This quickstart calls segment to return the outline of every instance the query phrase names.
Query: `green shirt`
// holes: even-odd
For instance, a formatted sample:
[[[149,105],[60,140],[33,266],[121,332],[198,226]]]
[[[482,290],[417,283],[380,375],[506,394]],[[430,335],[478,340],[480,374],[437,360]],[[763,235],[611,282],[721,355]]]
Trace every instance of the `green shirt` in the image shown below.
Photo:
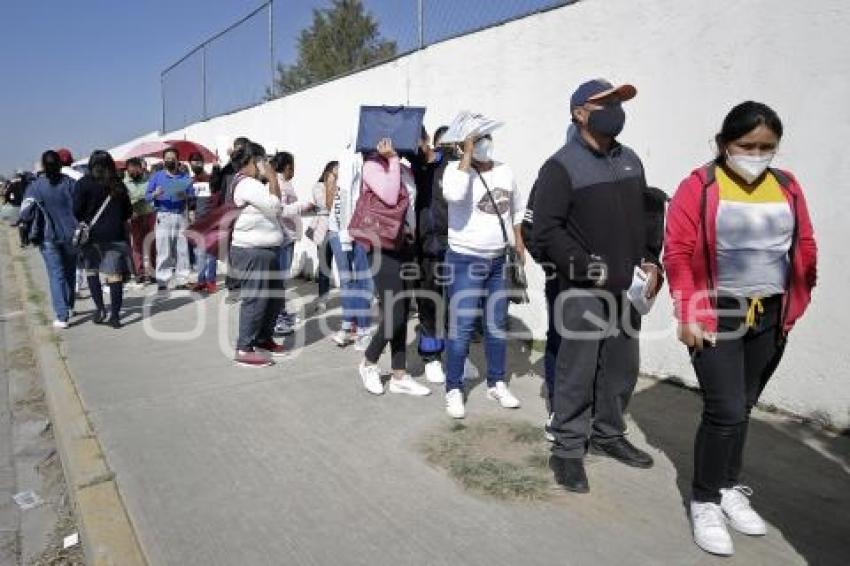
[[[149,214],[154,212],[153,206],[145,200],[145,196],[148,180],[146,176],[137,182],[132,179],[129,175],[125,175],[124,182],[128,190],[131,203],[132,203],[133,212],[136,216]]]

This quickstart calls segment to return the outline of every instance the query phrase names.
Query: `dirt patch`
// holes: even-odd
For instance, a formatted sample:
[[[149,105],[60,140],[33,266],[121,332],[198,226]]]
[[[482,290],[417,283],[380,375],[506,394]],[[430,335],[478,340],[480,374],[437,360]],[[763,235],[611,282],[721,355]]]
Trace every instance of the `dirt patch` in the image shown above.
[[[35,369],[35,360],[32,348],[26,346],[22,346],[10,352],[8,364],[11,369],[22,371]]]
[[[548,466],[548,450],[540,427],[530,423],[495,419],[487,419],[475,422],[455,423],[444,427],[426,438],[421,447],[429,463],[444,469],[467,489],[478,494],[505,500],[516,500],[537,501],[551,498],[554,486]]]

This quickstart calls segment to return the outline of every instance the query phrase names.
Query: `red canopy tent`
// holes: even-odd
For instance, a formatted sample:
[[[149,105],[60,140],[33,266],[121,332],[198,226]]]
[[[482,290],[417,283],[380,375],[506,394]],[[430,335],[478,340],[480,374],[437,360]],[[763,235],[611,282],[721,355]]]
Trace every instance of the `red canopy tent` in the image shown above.
[[[218,157],[214,153],[204,146],[198,143],[185,140],[166,140],[164,141],[151,141],[143,142],[133,147],[124,155],[123,159],[126,160],[135,157],[155,157],[162,158],[165,150],[170,149],[175,149],[178,153],[178,159],[181,161],[188,161],[191,154],[196,152],[201,154],[205,163],[218,163]]]

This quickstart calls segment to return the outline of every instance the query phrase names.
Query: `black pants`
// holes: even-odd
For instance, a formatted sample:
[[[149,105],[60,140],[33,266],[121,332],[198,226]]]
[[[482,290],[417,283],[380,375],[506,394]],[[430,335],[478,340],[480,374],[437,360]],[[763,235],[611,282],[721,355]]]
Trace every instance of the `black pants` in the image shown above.
[[[405,289],[404,281],[401,275],[402,265],[409,256],[403,252],[377,250],[369,253],[369,257],[375,290],[379,299],[381,315],[377,330],[370,342],[365,354],[365,359],[372,364],[377,363],[387,344],[391,347],[391,362],[393,370],[406,370],[407,323],[409,308],[409,299],[401,296]]]
[[[693,497],[695,501],[720,503],[720,489],[736,486],[740,474],[750,412],[781,359],[784,349],[780,326],[781,314],[781,295],[762,299],[764,310],[754,326],[746,330],[742,336],[723,338],[723,332],[743,331],[745,322],[744,313],[720,317],[718,327],[719,334],[716,346],[706,348],[695,355],[693,364],[702,392],[704,406],[701,423],[696,436],[694,458]],[[742,299],[720,298],[717,303],[720,310],[734,310],[742,304]]]
[[[276,318],[283,305],[283,284],[279,268],[279,248],[244,248],[233,246],[230,251],[230,263],[234,277],[238,282],[241,299],[237,350],[250,350],[257,344],[265,341],[272,340]]]
[[[422,254],[418,259],[420,277],[417,286],[416,297],[421,335],[425,336],[444,339],[446,335],[447,308],[446,291],[442,278],[443,259]],[[442,351],[430,352],[423,352],[420,347],[419,353],[424,363],[428,363],[440,359]]]
[[[624,325],[621,317],[625,298],[613,305],[588,291],[573,289],[568,292],[560,310],[555,302],[556,316],[561,319],[563,334],[557,356],[552,409],[554,414],[551,427],[555,440],[552,449],[554,455],[564,458],[582,458],[586,452],[589,435],[593,436],[595,442],[603,443],[616,441],[624,435],[626,424],[623,416],[636,384],[639,368],[639,336],[640,318],[630,304],[626,302],[628,325]]]

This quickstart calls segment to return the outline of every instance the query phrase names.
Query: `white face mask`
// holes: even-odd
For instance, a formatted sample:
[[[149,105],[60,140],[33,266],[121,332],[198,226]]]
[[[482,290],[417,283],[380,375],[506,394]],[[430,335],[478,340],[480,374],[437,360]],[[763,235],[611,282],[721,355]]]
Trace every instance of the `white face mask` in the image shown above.
[[[475,142],[473,150],[473,159],[479,162],[486,163],[492,161],[493,147],[493,143],[492,139],[486,138],[481,138]]]
[[[761,176],[770,165],[776,153],[766,153],[759,155],[736,154],[736,155],[729,154],[727,150],[727,158],[726,163],[731,169],[748,183],[752,183]]]

